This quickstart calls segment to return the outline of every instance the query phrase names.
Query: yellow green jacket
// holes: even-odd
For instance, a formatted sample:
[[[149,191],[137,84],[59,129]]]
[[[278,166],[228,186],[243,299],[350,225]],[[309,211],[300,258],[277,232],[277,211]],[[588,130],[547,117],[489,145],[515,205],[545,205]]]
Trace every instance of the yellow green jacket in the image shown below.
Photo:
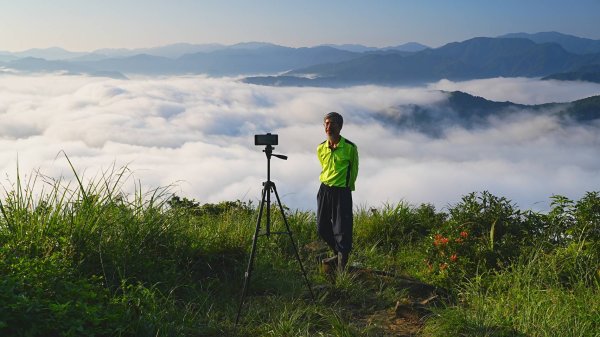
[[[353,192],[355,189],[355,182],[358,175],[358,166],[359,162],[357,146],[353,143],[342,136],[336,148],[332,150],[329,146],[327,139],[317,147],[317,155],[321,165],[322,169],[319,179],[323,183],[328,186],[343,187],[349,187]]]

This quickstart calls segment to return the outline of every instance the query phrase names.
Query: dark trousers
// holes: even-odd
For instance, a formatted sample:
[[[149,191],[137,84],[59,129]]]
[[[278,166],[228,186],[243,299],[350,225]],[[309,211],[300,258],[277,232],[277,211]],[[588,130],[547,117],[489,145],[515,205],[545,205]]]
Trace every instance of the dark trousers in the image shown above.
[[[334,252],[349,253],[352,248],[353,215],[351,190],[349,188],[337,187],[331,187],[321,183],[317,196],[317,229],[320,236]]]

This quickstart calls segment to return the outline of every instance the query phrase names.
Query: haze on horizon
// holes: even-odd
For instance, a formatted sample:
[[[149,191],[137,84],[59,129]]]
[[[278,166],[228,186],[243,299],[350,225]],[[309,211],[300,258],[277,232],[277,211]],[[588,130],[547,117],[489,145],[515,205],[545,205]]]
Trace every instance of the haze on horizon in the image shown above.
[[[102,1],[98,0],[81,1],[69,0],[46,1],[25,0],[16,2],[3,2],[0,6],[0,51],[14,52],[34,48],[60,47],[73,51],[91,51],[103,48],[145,48],[177,43],[205,44],[210,43],[231,44],[254,41],[273,43],[293,47],[313,46],[323,44],[359,44],[375,47],[383,47],[415,42],[434,47],[479,36],[496,36],[508,33],[554,31],[586,38],[600,39],[600,25],[596,14],[600,12],[600,2],[593,0],[577,0],[573,1],[549,0],[483,2],[474,0],[438,1],[431,0],[412,2],[385,0],[374,2],[353,0],[349,1],[336,0],[328,1],[309,0],[300,2],[268,0],[245,1],[241,0],[224,1],[216,0],[197,1],[185,0],[174,2],[159,0]]]

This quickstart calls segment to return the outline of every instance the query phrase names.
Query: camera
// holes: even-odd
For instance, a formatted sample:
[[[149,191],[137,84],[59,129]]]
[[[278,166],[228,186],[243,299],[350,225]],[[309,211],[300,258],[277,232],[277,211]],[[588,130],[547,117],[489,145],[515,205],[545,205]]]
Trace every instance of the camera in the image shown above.
[[[255,135],[255,145],[278,145],[278,135],[276,134],[266,133],[268,134],[259,135]]]

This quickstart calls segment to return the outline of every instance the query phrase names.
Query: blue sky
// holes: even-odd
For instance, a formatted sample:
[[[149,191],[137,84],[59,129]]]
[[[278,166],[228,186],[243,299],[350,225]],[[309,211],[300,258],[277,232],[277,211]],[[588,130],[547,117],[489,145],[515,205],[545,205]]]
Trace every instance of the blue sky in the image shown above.
[[[382,47],[410,42],[419,42],[433,47],[478,36],[496,36],[513,32],[529,32],[554,31],[600,40],[600,0],[510,0],[486,1],[464,0],[442,1],[427,0],[413,1],[375,0],[369,1],[343,0],[305,0],[301,1],[273,0],[90,0],[18,1],[0,0],[0,50],[19,51],[31,48],[42,48],[58,46],[74,51],[89,51],[101,48],[127,48],[150,47],[180,42],[231,44],[252,41],[270,42],[295,47],[332,43],[338,44],[351,43]]]

